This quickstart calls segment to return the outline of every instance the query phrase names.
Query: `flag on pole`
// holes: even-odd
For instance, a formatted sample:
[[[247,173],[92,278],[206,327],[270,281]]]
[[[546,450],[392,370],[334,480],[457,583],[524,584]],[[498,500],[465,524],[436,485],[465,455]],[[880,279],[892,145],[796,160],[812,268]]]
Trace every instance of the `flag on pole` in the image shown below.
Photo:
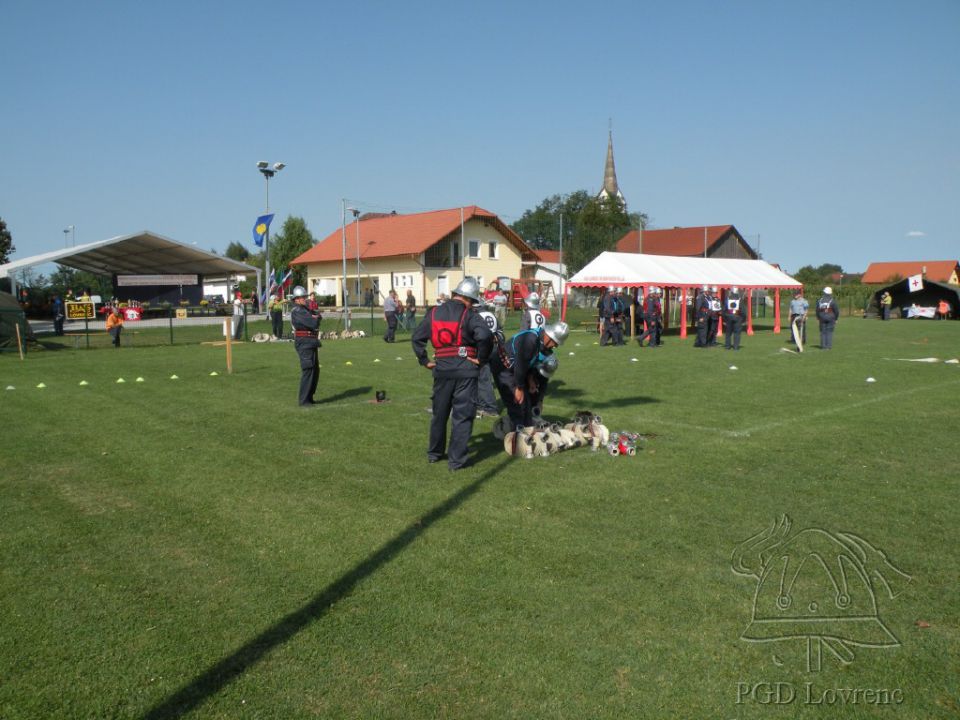
[[[924,286],[922,274],[919,274],[908,277],[909,292],[914,292],[922,290]]]
[[[278,294],[279,297],[284,297],[287,289],[292,282],[292,270],[288,268],[288,269],[282,278],[279,283]]]
[[[266,214],[258,217],[253,228],[253,238],[254,242],[258,247],[262,247],[270,225],[275,214]]]

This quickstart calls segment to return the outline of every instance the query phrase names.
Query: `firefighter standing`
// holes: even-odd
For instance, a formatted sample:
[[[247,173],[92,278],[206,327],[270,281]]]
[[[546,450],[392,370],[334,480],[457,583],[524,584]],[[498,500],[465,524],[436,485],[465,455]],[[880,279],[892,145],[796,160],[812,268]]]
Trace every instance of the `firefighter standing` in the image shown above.
[[[604,331],[599,344],[606,347],[609,338],[611,345],[624,345],[622,324],[624,309],[624,304],[619,294],[619,289],[611,285],[603,304],[603,323]]]
[[[521,317],[520,328],[522,330],[541,327],[545,325],[545,319],[541,311],[539,294],[535,292],[531,292],[523,299],[525,309]]]
[[[697,337],[694,347],[708,347],[708,336],[709,332],[711,300],[709,286],[703,285],[700,293],[696,299],[694,309],[695,322],[697,333]]]
[[[725,349],[729,349],[740,350],[740,338],[745,318],[745,314],[743,304],[738,287],[732,287],[726,298],[723,318],[727,324],[725,342]]]
[[[662,329],[662,306],[660,298],[660,291],[658,287],[652,286],[643,304],[643,320],[646,324],[646,330],[638,337],[638,343],[642,348],[644,339],[649,338],[648,347],[655,348],[662,344],[660,340]]]
[[[820,334],[820,345],[821,349],[828,350],[832,349],[832,340],[834,331],[839,315],[839,308],[833,296],[832,288],[826,286],[823,290],[823,296],[818,300],[816,314],[819,322]]]
[[[314,395],[318,384],[319,372],[318,350],[320,346],[319,331],[321,316],[318,312],[311,312],[307,307],[307,292],[303,286],[296,286],[292,293],[294,304],[291,311],[291,323],[294,334],[294,346],[299,358],[301,373],[299,388],[299,406],[310,406],[315,404]]]
[[[448,464],[451,471],[456,471],[468,465],[467,448],[475,416],[479,368],[489,360],[492,344],[492,335],[485,321],[471,309],[480,301],[480,288],[475,278],[465,277],[454,290],[452,298],[431,309],[414,332],[412,338],[413,349],[421,365],[433,371],[432,416],[427,454],[428,463],[438,462],[447,450]],[[428,340],[435,349],[433,361],[428,357],[426,347]],[[452,418],[450,438],[447,446],[447,421]]]
[[[717,337],[719,329],[719,322],[722,309],[722,305],[718,296],[718,288],[712,285],[709,297],[710,306],[708,332],[707,341],[708,346],[717,346]]]

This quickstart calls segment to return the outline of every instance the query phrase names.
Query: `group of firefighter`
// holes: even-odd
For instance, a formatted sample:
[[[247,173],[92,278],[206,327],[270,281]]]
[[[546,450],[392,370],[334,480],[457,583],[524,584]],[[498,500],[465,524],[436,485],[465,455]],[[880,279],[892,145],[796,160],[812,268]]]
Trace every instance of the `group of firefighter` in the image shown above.
[[[663,289],[657,286],[647,288],[646,294],[624,295],[623,290],[615,286],[609,286],[598,302],[598,327],[601,337],[599,345],[625,345],[624,329],[631,330],[631,305],[636,307],[637,325],[630,334],[637,337],[639,346],[654,348],[662,346],[663,314]],[[739,350],[741,333],[746,322],[746,307],[738,287],[733,287],[721,297],[716,286],[703,285],[693,304],[694,320],[697,336],[694,347],[709,347],[718,345],[717,339],[721,318],[727,328],[725,344],[726,349]]]

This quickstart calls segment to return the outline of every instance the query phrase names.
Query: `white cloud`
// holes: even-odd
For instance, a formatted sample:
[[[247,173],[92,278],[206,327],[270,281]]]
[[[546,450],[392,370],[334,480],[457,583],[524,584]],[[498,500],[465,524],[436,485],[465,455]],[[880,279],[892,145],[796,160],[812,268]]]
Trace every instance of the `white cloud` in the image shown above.
[[[913,238],[918,238],[925,237],[926,233],[922,231],[916,230],[912,230],[906,233],[906,237]]]

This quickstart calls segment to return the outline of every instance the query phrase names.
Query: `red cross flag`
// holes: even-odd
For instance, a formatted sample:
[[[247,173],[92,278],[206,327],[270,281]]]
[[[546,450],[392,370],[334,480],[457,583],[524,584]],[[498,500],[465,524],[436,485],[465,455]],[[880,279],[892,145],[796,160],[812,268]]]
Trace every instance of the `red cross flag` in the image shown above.
[[[915,292],[923,289],[923,281],[922,274],[919,274],[908,277],[908,283],[910,292]]]

